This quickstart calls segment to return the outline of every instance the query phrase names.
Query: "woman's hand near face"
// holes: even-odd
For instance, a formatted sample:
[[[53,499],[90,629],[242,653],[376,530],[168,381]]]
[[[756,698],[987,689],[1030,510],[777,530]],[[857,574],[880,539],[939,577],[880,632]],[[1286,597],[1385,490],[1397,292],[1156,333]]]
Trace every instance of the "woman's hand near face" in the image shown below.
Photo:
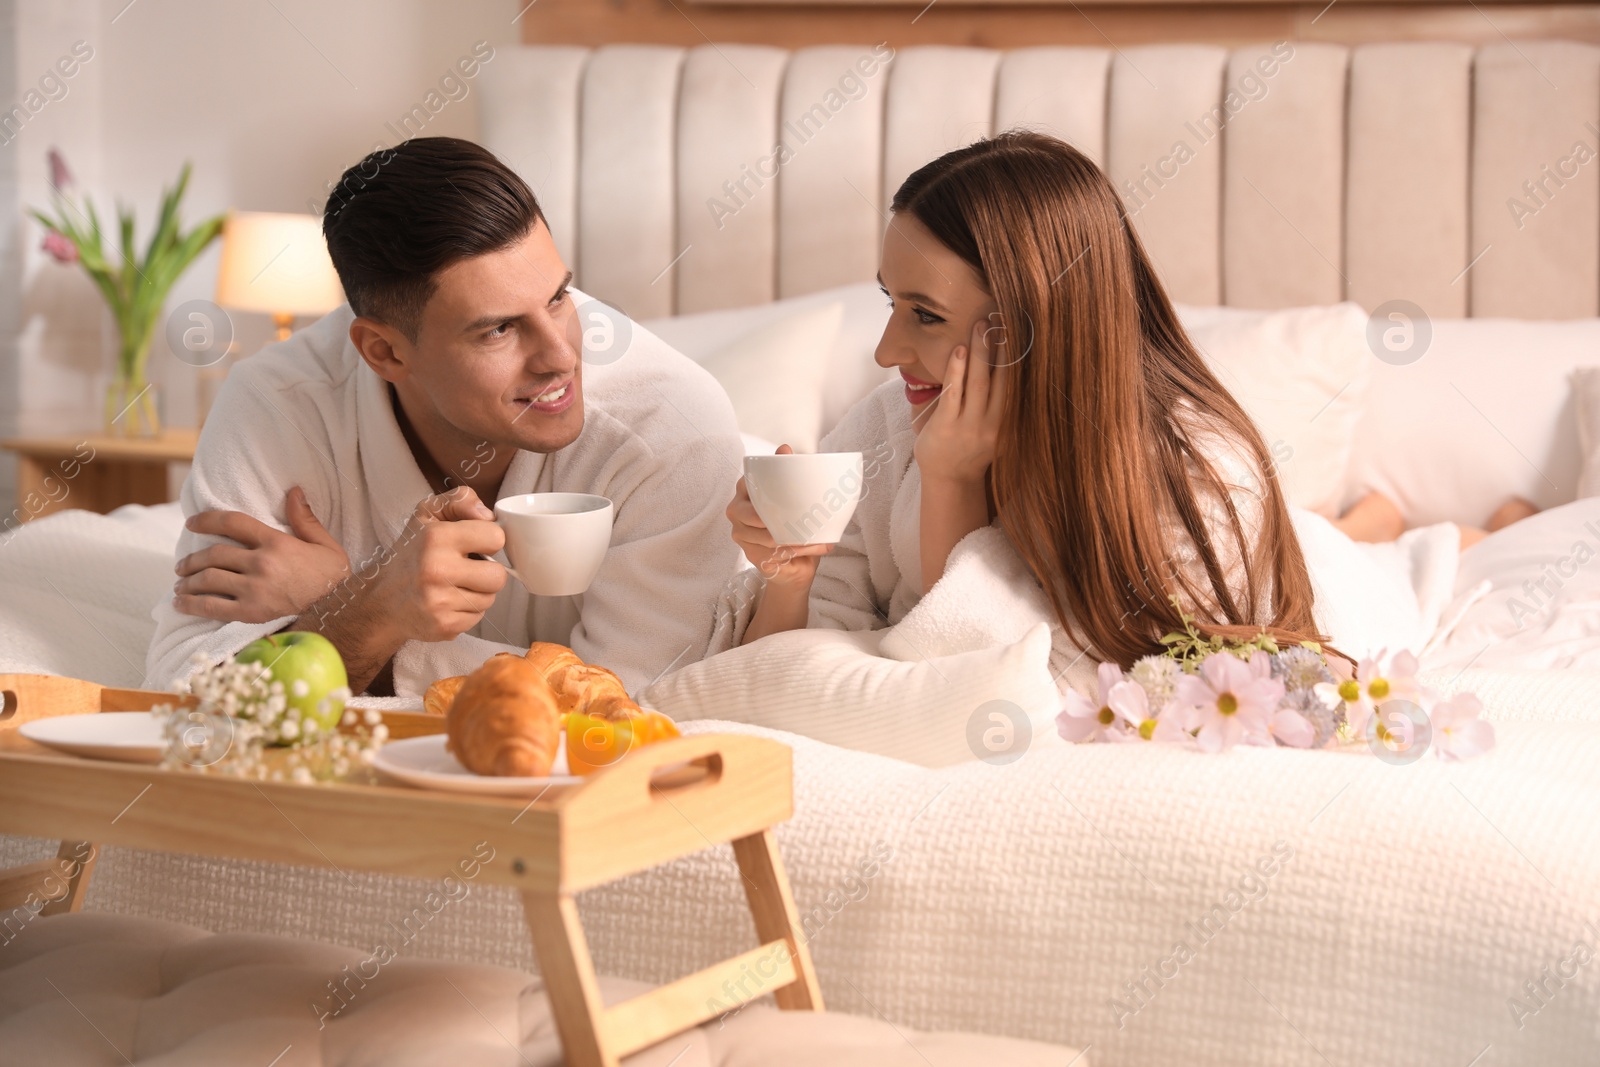
[[[986,475],[993,464],[1006,408],[1011,374],[1006,366],[994,366],[986,335],[993,327],[987,318],[974,324],[969,345],[957,347],[948,362],[942,389],[917,436],[913,452],[921,474],[920,541],[923,590],[925,595],[942,576],[951,550],[968,534],[990,523]]]
[[[772,633],[805,628],[809,609],[809,593],[821,557],[832,550],[832,544],[804,545],[780,545],[759,517],[750,499],[745,479],[741,478],[737,484],[735,496],[726,509],[735,542],[766,581],[761,601],[743,639],[747,643]],[[778,454],[791,454],[794,449],[785,444],[778,449]]]
[[[920,427],[913,450],[925,485],[932,479],[966,484],[982,482],[995,457],[1009,386],[1008,368],[994,366],[986,335],[997,328],[987,319],[980,319],[972,328],[969,344],[956,346],[947,364],[942,390],[928,412],[919,413]]]

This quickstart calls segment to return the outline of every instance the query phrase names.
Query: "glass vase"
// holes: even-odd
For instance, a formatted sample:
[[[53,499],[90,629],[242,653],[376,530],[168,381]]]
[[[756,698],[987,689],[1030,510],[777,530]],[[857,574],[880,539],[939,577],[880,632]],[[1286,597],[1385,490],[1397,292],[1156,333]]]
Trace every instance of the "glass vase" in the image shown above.
[[[113,379],[107,388],[104,410],[104,428],[107,435],[132,438],[152,438],[160,435],[162,429],[158,387],[147,381],[117,377]]]

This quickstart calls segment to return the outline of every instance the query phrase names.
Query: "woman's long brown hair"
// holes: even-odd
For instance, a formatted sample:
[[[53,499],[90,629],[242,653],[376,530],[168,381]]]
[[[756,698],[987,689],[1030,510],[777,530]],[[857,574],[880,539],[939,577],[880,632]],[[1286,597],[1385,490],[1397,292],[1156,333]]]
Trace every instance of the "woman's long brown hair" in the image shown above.
[[[1282,639],[1315,639],[1312,584],[1266,446],[1251,418],[1211,372],[1184,331],[1109,180],[1092,161],[1066,143],[1044,135],[1014,130],[949,153],[914,172],[894,195],[892,211],[912,215],[980,274],[997,304],[1005,341],[992,360],[1012,374],[1009,414],[990,477],[996,506],[1005,531],[1040,582],[1065,630],[1094,655],[1124,665],[1162,649],[1161,636],[1183,628],[1175,595],[1203,632],[1244,636],[1267,630]],[[1263,511],[1261,529],[1246,533],[1227,485],[1196,438],[1196,427],[1208,430],[1252,459]],[[1243,575],[1226,573],[1213,538],[1234,537]],[[1178,562],[1185,534],[1205,574],[1205,589]],[[1208,501],[1223,502],[1230,528],[1218,529],[1206,519]],[[1270,588],[1270,618],[1257,617]]]

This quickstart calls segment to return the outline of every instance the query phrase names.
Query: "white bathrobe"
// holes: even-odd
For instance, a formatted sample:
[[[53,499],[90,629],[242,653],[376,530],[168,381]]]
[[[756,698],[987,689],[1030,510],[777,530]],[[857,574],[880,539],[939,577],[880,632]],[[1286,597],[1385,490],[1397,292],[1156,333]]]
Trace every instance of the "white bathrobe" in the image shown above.
[[[711,375],[636,325],[627,352],[613,361],[583,363],[584,427],[577,441],[553,454],[518,451],[507,471],[500,494],[557,491],[602,494],[614,503],[614,531],[605,563],[587,593],[574,597],[535,597],[510,579],[478,625],[449,643],[406,643],[394,659],[396,694],[417,694],[439,677],[466,673],[497,651],[524,651],[532,640],[568,643],[583,659],[611,668],[635,692],[672,666],[702,658],[715,601],[739,558],[724,511],[740,472],[743,449],[729,401]],[[181,500],[186,516],[208,509],[238,510],[287,531],[285,495],[292,486],[302,486],[313,511],[348,553],[354,571],[400,537],[418,502],[433,493],[401,434],[385,384],[363,361],[347,337],[353,312],[346,306],[233,368],[209,416]],[[222,623],[177,613],[170,599],[155,608],[156,633],[148,653],[146,686],[165,689],[192,671],[194,653],[217,660],[292,622],[292,616],[262,624]],[[221,539],[185,532],[176,546],[179,558]]]

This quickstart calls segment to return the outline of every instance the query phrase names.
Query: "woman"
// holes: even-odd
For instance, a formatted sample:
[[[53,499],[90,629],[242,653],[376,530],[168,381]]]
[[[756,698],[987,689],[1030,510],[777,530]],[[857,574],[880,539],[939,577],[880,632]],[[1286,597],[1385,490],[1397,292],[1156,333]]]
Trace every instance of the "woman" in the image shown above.
[[[950,153],[913,172],[893,198],[879,278],[893,309],[875,360],[903,377],[866,397],[821,444],[822,451],[888,451],[840,545],[779,548],[754,511],[742,480],[728,511],[736,541],[767,579],[754,610],[734,613],[724,644],[811,625],[864,630],[898,622],[943,573],[950,552],[964,536],[996,520],[1044,590],[1057,621],[1053,663],[1081,652],[1123,665],[1162,649],[1160,636],[1182,628],[1180,611],[1193,616],[1203,632],[1254,633],[1264,627],[1283,636],[1314,638],[1311,582],[1263,441],[1241,407],[1212,374],[1184,333],[1108,178],[1081,153],[1058,139],[1012,131]]]

